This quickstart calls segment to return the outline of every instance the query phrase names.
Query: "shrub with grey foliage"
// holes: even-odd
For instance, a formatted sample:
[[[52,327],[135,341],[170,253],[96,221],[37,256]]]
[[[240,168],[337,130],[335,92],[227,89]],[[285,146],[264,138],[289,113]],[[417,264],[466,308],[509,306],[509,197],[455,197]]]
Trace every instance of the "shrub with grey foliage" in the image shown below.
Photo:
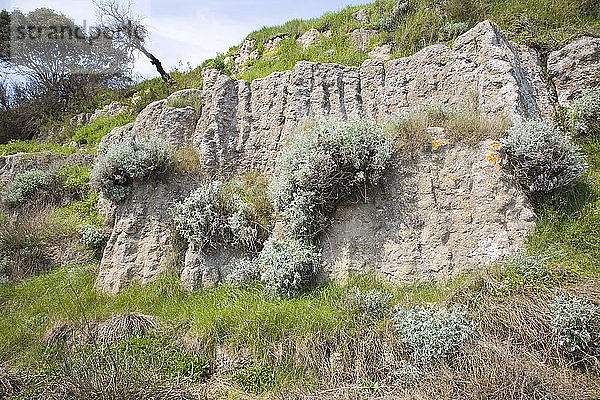
[[[375,185],[379,182],[391,159],[393,152],[392,140],[379,125],[366,121],[350,122],[327,120],[317,124],[311,129],[295,136],[291,144],[278,158],[275,173],[275,177],[270,186],[270,194],[274,205],[286,221],[291,234],[298,237],[312,238],[324,229],[328,221],[329,214],[333,211],[338,201],[349,195],[360,193],[369,185]]]
[[[569,136],[560,131],[549,122],[536,120],[531,120],[518,123],[509,129],[508,136],[501,140],[502,150],[507,168],[522,188],[532,195],[550,193],[558,189],[572,186],[584,175],[587,169],[587,165],[584,157],[577,146],[571,143]]]
[[[121,201],[126,198],[131,189],[131,184],[136,180],[145,180],[153,176],[166,172],[172,167],[173,159],[173,151],[170,143],[156,135],[131,136],[117,142],[112,143],[106,148],[101,148],[92,171],[90,185],[99,190],[106,197],[116,201]]]
[[[362,293],[357,287],[350,295],[350,301],[362,312],[373,318],[379,318],[386,312],[392,299],[392,294],[381,290],[373,289]]]
[[[2,195],[2,201],[9,205],[20,205],[33,198],[35,194],[45,190],[49,190],[55,175],[52,171],[30,170],[17,175],[7,186]]]
[[[93,248],[101,248],[104,243],[105,239],[104,231],[102,227],[96,225],[90,224],[84,224],[79,227],[78,232],[79,233],[81,242],[87,246]]]
[[[596,342],[598,338],[594,337],[592,326],[592,320],[594,316],[598,311],[598,307],[585,300],[569,295],[559,295],[554,300],[552,304],[553,319],[552,324],[554,336],[559,348],[569,354],[576,356],[589,351],[592,343]]]
[[[581,135],[588,134],[600,134],[600,88],[591,88],[584,91],[582,95],[574,104],[575,115],[574,116],[575,123],[574,129],[576,133]]]
[[[409,310],[401,309],[394,314],[395,327],[401,335],[401,340],[411,349],[414,362],[422,365],[436,359],[448,357],[457,352],[474,335],[475,327],[470,315],[465,311],[458,308],[438,308],[428,307],[419,307]]]
[[[261,272],[261,280],[265,285],[267,291],[278,297],[292,297],[298,293],[304,286],[308,284],[314,275],[318,267],[320,259],[320,252],[318,248],[302,240],[291,238],[281,240],[270,239],[266,242],[264,247],[256,261],[258,268]]]
[[[226,281],[231,284],[242,284],[254,281],[260,279],[260,272],[257,263],[249,259],[243,258],[245,259],[237,260],[233,265],[231,271],[226,277]]]
[[[214,181],[200,187],[181,203],[176,204],[175,209],[174,221],[177,230],[187,241],[195,245],[198,249],[202,250],[210,248],[214,249],[221,245],[228,245],[241,247],[250,250],[256,250],[260,248],[261,240],[265,235],[264,229],[256,221],[256,217],[252,212],[250,205],[240,196],[241,188],[237,182],[224,183],[220,181]]]

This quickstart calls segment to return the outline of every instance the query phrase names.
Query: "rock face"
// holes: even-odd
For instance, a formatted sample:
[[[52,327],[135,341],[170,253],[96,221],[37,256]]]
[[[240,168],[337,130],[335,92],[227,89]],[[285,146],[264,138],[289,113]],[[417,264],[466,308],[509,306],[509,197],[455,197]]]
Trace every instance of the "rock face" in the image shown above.
[[[154,131],[169,138],[179,146],[192,145],[198,149],[203,166],[210,176],[224,179],[237,173],[255,170],[267,172],[273,168],[277,155],[295,132],[305,124],[323,117],[385,121],[393,115],[424,106],[442,105],[460,107],[473,97],[481,114],[493,117],[505,117],[515,121],[552,114],[553,105],[540,60],[533,50],[514,44],[491,22],[486,20],[456,39],[452,48],[442,45],[431,46],[410,57],[387,61],[368,59],[360,68],[331,64],[300,62],[290,71],[277,72],[252,82],[236,81],[213,70],[207,69],[198,122],[192,122],[192,109],[171,109],[165,100],[152,103],[140,113],[134,123],[116,129],[102,141],[105,145],[128,135]],[[339,209],[323,243],[326,276],[342,276],[352,269],[372,269],[393,280],[448,276],[520,249],[527,231],[532,225],[532,213],[523,196],[504,180],[497,163],[496,148],[489,142],[476,149],[448,145],[442,140],[435,143],[432,152],[424,153],[413,164],[399,164],[368,204],[348,205]],[[105,204],[111,237],[104,253],[97,288],[115,292],[132,280],[151,281],[165,268],[172,245],[168,228],[168,207],[181,195],[195,188],[194,181],[162,183],[139,188],[122,204]],[[232,253],[205,257],[190,249],[182,278],[189,289],[209,286],[223,277],[235,257]]]
[[[476,149],[439,142],[434,143],[432,151],[412,160],[399,161],[391,170],[386,179],[372,195],[367,203],[341,206],[335,213],[332,225],[321,241],[324,265],[323,278],[344,278],[354,272],[373,271],[383,278],[396,282],[429,279],[444,279],[495,261],[503,256],[514,254],[523,248],[525,237],[534,224],[534,216],[525,197],[510,184],[503,175],[498,156],[499,142],[486,141]]]
[[[378,34],[377,30],[370,29],[362,27],[363,28],[356,29],[348,33],[349,38],[351,43],[361,51],[365,51],[370,42],[371,39]]]
[[[549,91],[543,78],[542,68],[536,53],[528,48],[511,43],[495,25],[486,20],[455,40],[454,49],[441,45],[430,46],[410,57],[387,61],[366,60],[360,68],[331,64],[300,62],[290,71],[276,72],[263,79],[257,79],[252,82],[236,81],[222,75],[212,80],[210,88],[203,93],[203,109],[192,140],[200,149],[204,162],[210,170],[219,171],[228,165],[235,170],[241,171],[253,169],[268,170],[272,167],[277,153],[297,128],[308,121],[323,117],[385,119],[417,107],[434,105],[463,106],[469,97],[475,97],[480,111],[489,116],[505,116],[513,120],[552,114],[553,110]]]
[[[313,28],[306,32],[298,38],[298,41],[301,45],[303,49],[305,49],[319,42],[320,38],[320,33],[317,29]]]
[[[93,113],[81,113],[71,118],[70,124],[74,126],[79,126],[91,124],[95,120],[100,117],[105,116],[115,116],[119,114],[127,111],[127,107],[126,107],[117,101],[114,101],[109,104],[97,110]]]
[[[552,52],[548,58],[548,72],[555,85],[557,91],[559,103],[564,106],[569,106],[576,98],[580,96],[582,91],[586,88],[596,87],[600,86],[600,38],[588,37],[583,37],[569,44],[560,50]]]

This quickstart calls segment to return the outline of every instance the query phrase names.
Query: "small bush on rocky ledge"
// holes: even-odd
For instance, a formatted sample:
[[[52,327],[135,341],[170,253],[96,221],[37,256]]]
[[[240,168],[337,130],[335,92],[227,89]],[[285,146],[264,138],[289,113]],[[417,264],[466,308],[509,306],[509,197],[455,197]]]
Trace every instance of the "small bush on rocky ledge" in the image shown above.
[[[600,134],[600,88],[595,88],[591,89],[587,89],[578,100],[574,104],[575,113],[574,118],[574,129],[575,133],[580,135],[589,134]]]
[[[106,197],[115,201],[122,201],[129,193],[130,187],[134,180],[145,180],[152,176],[166,172],[172,167],[173,159],[173,151],[171,145],[165,140],[155,135],[145,135],[126,138],[119,142],[114,143],[105,148],[101,148],[93,168],[90,184],[93,188],[98,189]]]
[[[349,195],[364,191],[367,186],[378,184],[391,159],[393,151],[393,141],[380,126],[372,122],[365,121],[347,122],[332,120],[318,122],[312,129],[295,136],[291,144],[278,158],[275,176],[270,188],[271,197],[275,207],[287,222],[290,233],[298,237],[312,238],[325,228],[329,215],[334,209],[338,201]]]
[[[510,128],[506,137],[501,140],[502,146],[502,152],[505,156],[505,163],[509,172],[514,176],[518,184],[531,195],[550,193],[558,189],[570,187],[576,183],[583,175],[587,169],[585,158],[580,152],[579,148],[570,142],[569,136],[563,133],[549,122],[537,120],[531,120],[516,124]]]
[[[592,344],[597,342],[598,338],[594,337],[594,333],[592,327],[592,319],[598,311],[598,307],[582,299],[573,296],[565,295],[559,295],[554,300],[552,304],[553,318],[552,324],[554,337],[558,345],[559,349],[573,356],[580,356],[588,352]]]
[[[302,288],[307,285],[314,276],[317,270],[320,259],[320,252],[318,248],[302,240],[291,238],[281,240],[270,239],[266,242],[264,247],[256,261],[258,268],[261,272],[261,280],[266,285],[266,290],[277,297],[292,297],[299,293]]]
[[[182,202],[175,206],[174,222],[177,230],[185,239],[201,250],[210,248],[214,249],[221,245],[238,246],[253,251],[259,250],[267,234],[267,229],[258,222],[258,217],[252,206],[246,201],[241,184],[235,181],[224,183],[220,181],[214,181],[200,187]]]
[[[103,229],[101,226],[90,224],[84,224],[78,227],[78,232],[82,243],[89,247],[96,249],[100,248],[104,243],[106,239],[104,233]]]
[[[31,199],[40,192],[49,191],[56,177],[54,173],[50,171],[34,170],[30,170],[17,175],[9,185],[7,186],[2,195],[2,200],[6,205],[14,206],[22,204]]]
[[[415,363],[423,365],[436,359],[449,357],[460,349],[474,335],[475,327],[468,313],[458,308],[437,308],[429,307],[419,307],[409,310],[401,309],[394,314],[395,327],[401,335],[402,342],[410,348]]]

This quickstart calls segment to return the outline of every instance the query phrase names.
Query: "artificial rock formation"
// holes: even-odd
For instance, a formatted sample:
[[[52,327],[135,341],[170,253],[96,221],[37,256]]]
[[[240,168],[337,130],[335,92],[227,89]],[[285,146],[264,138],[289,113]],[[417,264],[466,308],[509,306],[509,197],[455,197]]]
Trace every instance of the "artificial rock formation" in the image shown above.
[[[360,68],[331,64],[300,62],[290,71],[275,72],[251,83],[234,80],[213,70],[205,71],[204,89],[201,94],[202,106],[197,122],[191,123],[192,112],[173,112],[165,100],[153,103],[141,112],[134,123],[115,130],[103,140],[107,143],[122,136],[154,131],[169,138],[178,145],[192,145],[198,149],[203,167],[211,176],[223,178],[251,170],[271,171],[278,154],[295,132],[306,124],[323,117],[385,121],[392,116],[424,106],[440,105],[459,108],[471,99],[482,114],[492,117],[505,117],[513,121],[552,114],[553,104],[539,57],[532,49],[510,42],[496,25],[486,20],[456,39],[452,48],[442,45],[430,46],[410,57],[387,61],[367,60]],[[325,277],[342,276],[349,271],[370,269],[395,281],[432,277],[445,277],[522,249],[525,236],[532,225],[532,212],[524,198],[500,172],[492,143],[484,143],[477,149],[436,142],[431,153],[422,154],[414,164],[399,164],[391,170],[386,182],[367,204],[347,205],[338,209],[331,227],[322,241]],[[111,237],[104,252],[97,288],[115,292],[132,280],[150,281],[163,269],[171,242],[166,214],[155,210],[165,210],[185,192],[194,189],[194,182],[184,182],[185,190],[170,190],[168,185],[154,189],[136,188],[133,197],[118,205],[104,205]],[[193,289],[213,284],[227,274],[228,255],[200,255],[189,249],[183,276],[186,286]]]

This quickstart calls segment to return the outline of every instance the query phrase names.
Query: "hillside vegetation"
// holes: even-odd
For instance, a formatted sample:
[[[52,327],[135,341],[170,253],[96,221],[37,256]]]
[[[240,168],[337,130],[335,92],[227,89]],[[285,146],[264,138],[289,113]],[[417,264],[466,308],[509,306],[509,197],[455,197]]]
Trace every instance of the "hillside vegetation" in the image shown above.
[[[181,174],[186,177],[203,172],[197,151],[190,147],[175,149],[156,136],[141,136],[102,150],[93,168],[91,161],[102,138],[113,128],[131,122],[148,103],[165,98],[177,89],[202,87],[201,68],[172,72],[173,87],[155,78],[121,90],[106,91],[89,102],[99,107],[116,100],[124,105],[122,112],[79,126],[69,123],[72,113],[44,124],[45,140],[12,141],[0,146],[0,155],[24,159],[26,170],[15,170],[0,199],[0,399],[300,399],[395,398],[418,399],[600,399],[600,91],[590,91],[587,105],[580,104],[549,121],[530,121],[510,127],[506,121],[488,121],[475,113],[453,114],[434,109],[399,117],[386,126],[368,122],[327,121],[294,138],[282,154],[273,177],[249,173],[236,180],[207,182],[176,206],[173,225],[177,243],[173,265],[156,282],[143,286],[134,283],[115,296],[102,293],[93,288],[106,238],[97,198],[126,199],[133,181],[151,181],[157,175]],[[424,128],[442,125],[453,140],[470,131],[464,142],[496,138],[503,144],[513,177],[536,207],[536,227],[528,236],[526,252],[445,282],[391,285],[370,274],[354,275],[344,282],[316,284],[310,281],[319,257],[313,239],[325,229],[332,210],[341,199],[360,198],[369,186],[378,184],[395,151],[409,156],[431,141]],[[455,37],[484,18],[492,19],[519,41],[544,52],[582,33],[600,34],[600,5],[592,0],[521,1],[477,0],[412,0],[407,2],[381,1],[328,14],[313,20],[296,20],[250,33],[259,56],[236,70],[223,60],[239,52],[239,45],[203,65],[249,81],[292,66],[301,60],[360,65],[375,46],[390,45],[393,57],[408,56],[433,43],[451,44]],[[179,278],[187,241],[203,249],[235,243],[257,256],[258,262],[241,265],[252,275],[191,294],[183,289]],[[346,34],[359,27],[378,30],[365,48],[357,52]],[[267,240],[277,212],[292,227],[289,238]],[[305,50],[296,39],[311,28],[332,34]],[[283,39],[275,51],[265,49],[265,43],[278,35]],[[368,9],[369,22],[360,22],[353,14],[361,8]],[[194,99],[172,105],[200,107]],[[52,161],[51,169],[39,167]]]

